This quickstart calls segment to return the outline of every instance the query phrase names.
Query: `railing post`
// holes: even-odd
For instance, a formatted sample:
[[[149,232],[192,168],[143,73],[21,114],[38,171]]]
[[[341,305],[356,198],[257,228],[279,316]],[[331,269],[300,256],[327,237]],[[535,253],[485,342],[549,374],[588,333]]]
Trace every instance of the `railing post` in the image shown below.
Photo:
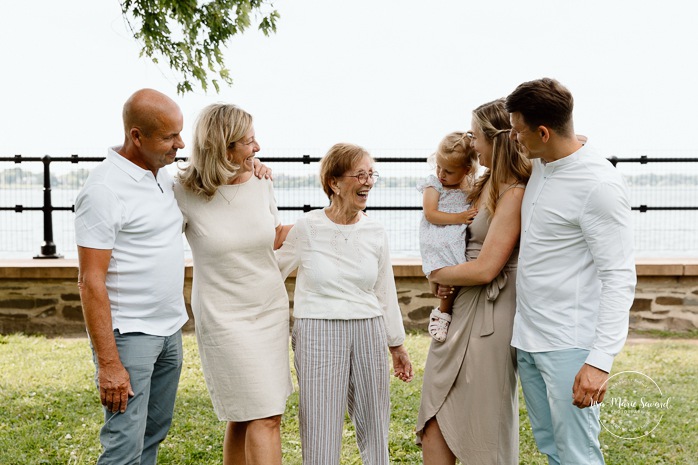
[[[48,154],[41,158],[44,166],[44,198],[42,212],[43,210],[43,218],[44,240],[41,246],[41,253],[33,257],[36,259],[53,259],[62,258],[62,255],[57,254],[55,243],[53,241],[53,235],[52,216],[53,208],[51,198],[51,189],[50,168],[51,158]]]

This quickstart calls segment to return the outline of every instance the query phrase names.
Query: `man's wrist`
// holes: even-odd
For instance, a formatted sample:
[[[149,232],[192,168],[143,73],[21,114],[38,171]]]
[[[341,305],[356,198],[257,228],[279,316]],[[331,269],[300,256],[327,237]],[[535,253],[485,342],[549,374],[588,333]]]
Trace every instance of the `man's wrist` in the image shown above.
[[[614,356],[603,352],[597,349],[592,349],[589,354],[585,362],[587,364],[591,366],[607,373],[610,373],[611,371],[614,359]]]

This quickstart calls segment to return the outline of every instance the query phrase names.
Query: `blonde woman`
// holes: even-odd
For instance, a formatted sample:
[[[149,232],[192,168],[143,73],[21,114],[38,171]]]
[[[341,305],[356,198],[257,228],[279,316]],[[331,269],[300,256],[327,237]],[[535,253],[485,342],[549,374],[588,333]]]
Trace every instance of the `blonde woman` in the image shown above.
[[[224,464],[281,464],[280,422],[287,398],[292,391],[288,354],[289,328],[288,297],[272,250],[282,243],[287,230],[281,226],[270,180],[253,176],[255,154],[261,149],[255,138],[252,116],[234,105],[213,104],[202,111],[196,123],[189,165],[178,175],[175,194],[184,218],[184,231],[192,250],[194,265],[192,308],[196,323],[196,332],[205,380],[218,418],[227,423],[224,441]]]
[[[520,210],[525,185],[530,175],[530,162],[518,152],[516,142],[509,140],[510,124],[504,101],[500,99],[483,105],[473,111],[472,129],[469,135],[472,146],[478,154],[480,164],[487,169],[476,183],[469,196],[470,202],[479,210],[469,228],[470,234],[466,249],[467,262],[433,271],[428,278],[432,283],[442,285],[441,291],[452,291],[452,286],[461,286],[453,305],[453,318],[446,342],[431,344],[425,368],[421,403],[416,429],[425,464],[453,465],[457,457],[462,463],[518,464],[518,412],[516,382],[516,354],[510,345],[516,304],[515,295],[517,248],[520,230]]]

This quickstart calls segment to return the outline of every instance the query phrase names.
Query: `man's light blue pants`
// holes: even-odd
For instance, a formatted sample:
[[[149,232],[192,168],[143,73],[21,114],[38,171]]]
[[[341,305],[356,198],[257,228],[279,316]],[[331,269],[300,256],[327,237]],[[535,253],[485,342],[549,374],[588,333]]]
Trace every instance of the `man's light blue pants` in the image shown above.
[[[592,465],[605,464],[598,439],[600,431],[599,405],[582,409],[573,405],[572,389],[576,375],[585,362],[590,351],[582,349],[573,349],[545,352],[528,352],[517,349],[518,369],[526,405],[535,440],[540,451],[548,456],[548,462],[552,465]]]
[[[121,361],[130,376],[130,382],[135,395],[129,399],[126,410],[123,414],[110,412],[104,407],[105,422],[100,432],[100,441],[104,449],[97,463],[101,465],[112,464],[124,465],[129,464],[156,465],[159,445],[166,437],[171,424],[178,383],[182,367],[183,353],[181,331],[166,337],[135,333],[120,334],[117,329],[114,333],[117,347]],[[98,373],[99,368],[95,357],[95,364]]]

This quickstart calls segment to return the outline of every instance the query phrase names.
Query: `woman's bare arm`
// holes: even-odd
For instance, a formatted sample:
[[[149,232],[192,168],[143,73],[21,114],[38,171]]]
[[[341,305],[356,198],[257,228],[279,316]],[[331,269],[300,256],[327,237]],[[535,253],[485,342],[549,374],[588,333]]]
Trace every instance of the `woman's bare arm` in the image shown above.
[[[496,211],[491,223],[481,251],[477,259],[457,265],[443,268],[432,272],[429,277],[430,281],[443,285],[458,286],[484,285],[492,281],[502,270],[518,242],[520,233],[520,211],[524,190],[520,188],[511,188],[504,193],[498,202]]]

